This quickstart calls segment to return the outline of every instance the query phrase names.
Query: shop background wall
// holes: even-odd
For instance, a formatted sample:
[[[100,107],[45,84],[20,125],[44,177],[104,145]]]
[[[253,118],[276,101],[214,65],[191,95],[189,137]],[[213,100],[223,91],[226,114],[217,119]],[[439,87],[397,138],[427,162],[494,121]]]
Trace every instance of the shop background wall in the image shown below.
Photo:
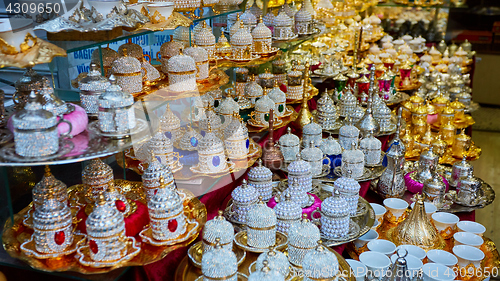
[[[476,63],[476,67],[474,77],[473,100],[481,104],[500,105],[500,72],[499,68],[500,64],[500,55],[478,54],[477,57],[481,58],[481,62]]]

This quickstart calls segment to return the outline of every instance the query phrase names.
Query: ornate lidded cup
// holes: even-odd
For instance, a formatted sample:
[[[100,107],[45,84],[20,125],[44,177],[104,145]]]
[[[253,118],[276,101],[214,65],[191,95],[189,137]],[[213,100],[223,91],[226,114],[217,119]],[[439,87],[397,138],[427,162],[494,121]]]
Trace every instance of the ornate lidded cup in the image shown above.
[[[336,190],[333,195],[325,199],[321,204],[321,232],[322,236],[328,239],[336,239],[346,236],[349,230],[350,210],[347,201],[343,198],[340,197],[340,193]],[[311,214],[314,217],[315,212],[319,212],[319,207],[316,211]]]
[[[269,98],[270,98],[274,101],[275,105],[275,109],[276,115],[278,118],[282,118],[284,116],[286,109],[286,94],[282,91],[281,90],[278,85],[278,82],[275,80],[273,89],[270,90],[268,94]]]
[[[287,168],[288,172],[288,179],[293,182],[295,178],[296,179],[300,187],[303,191],[308,192],[312,189],[312,177],[311,166],[308,162],[303,160],[299,152],[295,160],[290,163]],[[293,200],[293,194],[291,194],[292,198]]]
[[[258,161],[258,165],[250,169],[248,173],[248,184],[254,187],[265,202],[272,198],[272,177],[273,175],[270,169],[262,165],[262,161],[260,158]]]
[[[317,226],[315,225],[307,219],[307,215],[303,213],[303,216],[301,220],[292,224],[290,227],[288,237],[288,256],[291,263],[297,266],[302,266],[304,258],[309,251],[315,248],[319,239],[320,241],[320,232]]]
[[[339,271],[339,264],[337,259],[334,253],[333,253],[322,245],[321,241],[318,241],[318,246],[314,249],[308,252],[305,256],[302,264],[305,276],[304,277],[304,281],[324,280],[328,280],[335,279],[335,277]]]
[[[134,128],[135,128],[136,124],[135,112],[133,107],[134,101],[133,95],[122,90],[122,89],[118,84],[113,75],[112,75],[109,80],[111,84],[98,99],[99,111],[98,113],[99,127],[101,131],[109,133],[127,133]]]
[[[256,102],[256,100],[262,96],[263,94],[263,90],[261,86],[255,81],[255,76],[251,75],[249,78],[250,81],[246,83],[245,87],[244,88],[244,92],[247,98],[250,100],[251,104],[255,106]]]
[[[40,208],[50,195],[54,199],[62,203],[67,204],[68,199],[67,188],[66,184],[59,180],[54,177],[50,170],[49,166],[46,166],[44,175],[40,182],[37,183],[32,190],[32,197],[33,201],[34,209]]]
[[[349,216],[355,216],[357,211],[359,198],[359,192],[361,187],[359,183],[355,180],[350,177],[351,173],[349,170],[347,177],[341,177],[334,182],[334,189],[338,191],[340,197],[346,200],[347,204],[348,204]]]
[[[246,181],[243,179],[242,185],[237,187],[232,191],[231,195],[233,199],[233,207],[232,211],[234,212],[236,220],[242,223],[246,223],[247,219],[247,215],[249,211],[258,201],[259,194],[257,190],[251,185],[247,185]]]
[[[172,142],[176,142],[181,136],[180,123],[181,123],[180,118],[176,116],[173,112],[170,107],[170,104],[167,104],[165,112],[160,118],[160,127],[162,132],[164,132],[165,136],[172,140]]]
[[[322,139],[322,129],[320,125],[315,122],[314,121],[312,116],[310,119],[310,123],[309,123],[303,127],[302,143],[302,147],[306,147],[313,141],[316,146],[317,146],[321,145]]]
[[[232,59],[241,60],[248,60],[252,59],[252,51],[253,39],[251,34],[248,29],[244,27],[243,23],[241,21],[240,27],[236,33],[230,37],[232,55],[231,56]]]
[[[279,272],[284,276],[288,276],[290,264],[287,257],[283,252],[275,250],[273,247],[270,247],[269,251],[263,253],[258,256],[256,263],[256,270],[261,270],[265,265],[264,261],[267,261],[267,265],[275,270]]]
[[[321,149],[315,146],[315,142],[311,139],[309,147],[304,148],[301,153],[301,156],[303,160],[308,162],[311,166],[311,173],[313,177],[318,176],[322,174],[323,163],[323,159],[328,161],[328,166],[330,166],[330,159],[325,157]]]
[[[216,57],[216,40],[211,28],[207,26],[205,21],[201,22],[202,27],[200,31],[194,35],[195,41],[198,46],[205,49],[207,51],[209,60],[214,60]]]
[[[104,163],[101,159],[97,158],[90,160],[89,164],[86,166],[82,172],[82,182],[85,187],[86,192],[86,196],[90,197],[90,200],[95,201],[100,193],[102,193],[109,189],[109,185],[114,185],[114,177],[112,168],[108,164]]]
[[[168,61],[171,57],[179,55],[182,50],[184,49],[184,45],[181,43],[173,40],[172,36],[170,36],[170,41],[166,42],[161,45],[160,50],[156,55],[157,60],[161,62],[161,69],[163,73],[167,74],[168,72]]]
[[[287,91],[286,95],[287,99],[292,100],[298,100],[303,98],[304,89],[303,82],[303,73],[295,68],[292,71],[288,72],[287,77]]]
[[[254,41],[253,48],[253,52],[258,53],[256,54],[263,53],[267,53],[271,50],[272,46],[271,47],[272,41],[272,33],[270,29],[264,24],[262,20],[262,16],[261,16],[257,25],[252,31],[252,36]]]
[[[295,30],[298,35],[308,35],[312,33],[313,32],[312,15],[306,9],[306,5],[302,5],[301,9],[296,13],[295,14]]]
[[[216,238],[216,243],[214,248],[210,251],[204,252],[201,263],[201,269],[203,276],[203,281],[215,281],[219,280],[236,281],[238,280],[237,272],[238,268],[236,255],[230,250],[222,247],[220,243],[220,238]]]
[[[275,212],[270,208],[262,201],[262,197],[260,197],[258,203],[254,205],[248,212],[246,219],[247,233],[247,242],[249,246],[257,248],[267,248],[275,245],[276,241],[276,226],[277,220]]]
[[[358,128],[352,125],[351,119],[349,116],[348,123],[349,124],[342,126],[339,130],[339,143],[343,149],[351,149],[351,146],[353,142],[356,144],[358,143],[360,131]]]
[[[33,239],[35,243],[35,248],[39,253],[49,254],[62,252],[73,243],[73,231],[71,210],[69,208],[66,202],[61,202],[54,197],[54,194],[48,193],[46,199],[40,207],[36,209],[33,215]]]
[[[284,275],[283,275],[278,271],[269,267],[268,264],[267,260],[263,262],[263,267],[260,269],[255,271],[250,274],[248,280],[251,281],[284,281],[285,279]]]
[[[91,116],[97,116],[99,111],[98,103],[98,99],[100,95],[104,93],[105,89],[110,85],[108,78],[102,76],[100,71],[95,63],[91,63],[87,76],[78,82],[80,93],[80,101],[87,114]]]
[[[143,78],[142,68],[140,61],[136,58],[127,55],[126,47],[124,50],[123,56],[118,58],[113,61],[112,66],[112,73],[116,78],[116,82],[121,88],[125,92],[131,94],[138,94],[142,92],[143,86],[142,82]]]
[[[353,142],[350,149],[344,150],[342,154],[342,163],[341,165],[342,175],[345,176],[348,174],[348,170],[352,172],[352,177],[356,179],[362,177],[363,173],[364,173],[365,157],[364,153],[361,150],[357,149],[357,146],[355,142]]]
[[[223,211],[218,211],[218,215],[211,220],[207,221],[204,227],[203,232],[202,247],[204,253],[212,251],[215,248],[216,240],[219,239],[218,241],[221,247],[231,252],[233,248],[234,232],[234,228],[232,224],[225,219],[223,215]]]
[[[280,200],[273,209],[276,214],[277,220],[277,231],[287,234],[291,224],[300,220],[302,214],[302,210],[301,206],[297,203],[291,200],[291,195],[286,192],[284,200]],[[288,267],[287,270],[288,272]]]
[[[125,231],[125,224],[123,214],[109,204],[107,204],[103,194],[100,193],[97,199],[96,205],[92,212],[88,217],[86,221],[87,238],[90,257],[94,262],[107,262],[119,260],[127,254],[127,247]],[[81,248],[77,250],[80,252]]]
[[[227,154],[230,159],[247,159],[249,153],[250,141],[248,135],[248,130],[245,124],[237,113],[235,113],[229,125],[225,128],[224,133],[224,142]]]
[[[198,153],[199,157],[198,170],[207,173],[219,173],[228,170],[228,164],[223,143],[211,129],[211,127],[209,124],[208,130],[204,136],[199,143]]]
[[[203,138],[202,135],[195,131],[191,126],[187,125],[187,130],[181,138],[179,142],[179,147],[181,150],[192,151],[196,151],[198,148],[199,141]]]
[[[368,133],[368,135],[360,141],[360,149],[362,150],[365,157],[365,164],[368,165],[376,165],[380,164],[381,160],[381,145],[382,147],[381,141],[376,138],[370,133]]]
[[[172,240],[177,238],[181,235],[185,233],[187,224],[182,201],[176,190],[166,187],[164,181],[163,177],[160,177],[160,186],[157,191],[148,202],[148,209],[150,220],[150,225],[153,238],[160,241]]]
[[[60,139],[68,136],[72,129],[71,123],[64,119],[58,120],[58,117],[51,112],[43,109],[40,103],[36,101],[37,97],[34,92],[32,92],[27,103],[24,108],[18,112],[12,117],[12,121],[14,129],[15,153],[24,157],[40,157],[55,154],[59,149],[59,145]],[[59,137],[57,126],[62,122],[69,124],[69,129],[67,133],[62,134]]]
[[[191,57],[195,60],[197,72],[196,75],[196,81],[199,81],[207,79],[209,75],[209,60],[208,53],[204,48],[200,47],[197,46],[193,44],[192,47],[189,47],[184,50],[185,54]]]
[[[165,186],[176,191],[176,187],[173,175],[169,167],[160,163],[154,153],[151,153],[151,158],[148,164],[148,166],[144,171],[141,177],[143,185],[142,185],[144,192],[146,196],[146,200],[150,200],[151,197],[156,193],[158,188],[160,188],[160,178],[164,178]]]
[[[168,71],[169,89],[174,92],[197,91],[196,77],[198,72],[195,61],[192,57],[183,54],[182,50],[180,50],[180,54],[169,59],[168,62]]]
[[[291,129],[289,126],[287,129],[287,134],[282,135],[279,140],[279,144],[282,154],[283,154],[285,163],[289,163],[296,159],[296,155],[299,153],[300,149],[300,141],[299,137],[294,134],[291,133]]]

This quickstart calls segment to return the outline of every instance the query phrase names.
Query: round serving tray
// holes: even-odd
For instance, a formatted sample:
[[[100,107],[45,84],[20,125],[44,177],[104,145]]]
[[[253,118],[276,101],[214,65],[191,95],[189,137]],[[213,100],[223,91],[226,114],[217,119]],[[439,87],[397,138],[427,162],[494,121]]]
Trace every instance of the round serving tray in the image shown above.
[[[163,258],[176,249],[187,246],[197,238],[207,219],[207,212],[205,206],[188,190],[180,189],[186,196],[184,203],[184,212],[188,219],[194,220],[198,223],[196,231],[185,241],[174,245],[166,246],[153,246],[146,243],[141,243],[141,249],[138,255],[130,260],[119,263],[111,267],[96,268],[84,266],[79,263],[75,257],[75,253],[57,258],[43,260],[30,257],[20,250],[20,245],[24,242],[30,239],[33,230],[22,225],[25,216],[32,207],[28,206],[14,216],[14,223],[9,219],[6,220],[2,237],[4,248],[11,257],[19,259],[25,262],[34,269],[50,272],[72,271],[87,274],[96,274],[105,273],[121,267],[136,266],[143,266],[157,261]],[[132,182],[124,180],[115,180],[115,186],[122,190],[127,199],[137,200],[145,203],[144,194],[142,190],[142,182]],[[71,205],[85,202],[83,184],[68,187],[68,193]]]

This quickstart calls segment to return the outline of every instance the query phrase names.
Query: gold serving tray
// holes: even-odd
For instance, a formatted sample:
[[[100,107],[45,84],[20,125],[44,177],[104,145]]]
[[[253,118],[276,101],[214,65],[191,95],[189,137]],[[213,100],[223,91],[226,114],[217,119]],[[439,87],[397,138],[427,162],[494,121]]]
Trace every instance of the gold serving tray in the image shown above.
[[[224,58],[225,59],[219,60],[217,62],[217,67],[222,68],[242,67],[246,67],[256,65],[260,65],[274,60],[278,58],[282,55],[282,51],[281,50],[277,50],[274,54],[263,56],[261,56],[255,59],[252,59],[248,61],[242,61],[240,62]]]
[[[38,270],[50,272],[72,271],[87,274],[96,274],[105,273],[121,267],[136,266],[141,266],[153,263],[164,258],[171,252],[179,248],[187,246],[197,238],[207,219],[207,212],[205,206],[190,191],[183,189],[179,189],[188,196],[184,202],[184,208],[187,218],[198,221],[198,230],[190,238],[183,242],[175,245],[156,247],[145,243],[141,243],[141,250],[139,254],[132,259],[118,264],[112,267],[100,268],[87,267],[80,264],[76,259],[74,253],[69,255],[56,258],[43,260],[30,257],[20,251],[20,244],[30,239],[33,230],[21,225],[25,215],[31,207],[28,206],[14,216],[14,221],[13,225],[9,218],[5,223],[2,238],[4,248],[11,257],[19,259],[25,262],[33,268]],[[138,200],[145,203],[145,199],[142,189],[142,182],[132,182],[124,180],[115,180],[115,186],[121,189],[128,199]],[[70,204],[80,204],[85,203],[83,184],[68,187],[68,192],[70,199]]]
[[[68,55],[65,50],[53,44],[43,40],[39,38],[36,38],[36,43],[26,51],[17,54],[11,55],[5,54],[0,52],[0,68],[9,67],[15,67],[20,68],[31,67],[38,64],[50,63],[54,57],[64,57]]]
[[[168,90],[168,83],[167,78],[157,83],[159,84],[152,86],[150,90],[139,93],[134,96],[135,100],[139,100],[151,102],[161,102],[170,101],[198,96],[205,94],[210,91],[216,90],[229,82],[229,77],[223,70],[219,69],[213,69],[210,73],[208,78],[204,80],[197,82],[198,91],[172,92]]]
[[[294,121],[298,117],[298,113],[290,106],[287,106],[288,109],[293,111],[291,115],[287,117],[281,119],[282,121],[279,125],[275,126],[274,125],[274,130],[287,126],[290,123]],[[247,123],[248,132],[251,133],[258,133],[269,130],[268,129],[268,127],[259,127],[253,126]]]
[[[190,27],[192,23],[192,20],[181,14],[177,12],[173,12],[168,18],[166,21],[158,23],[153,24],[152,22],[148,22],[137,29],[139,30],[160,31],[167,30],[171,30],[175,29],[180,26]]]
[[[200,177],[219,178],[226,175],[251,167],[262,155],[262,147],[258,144],[251,138],[249,138],[250,142],[249,150],[249,155],[252,155],[246,159],[238,160],[233,159],[231,162],[234,163],[234,167],[227,172],[223,173],[213,174],[208,174],[194,173],[188,168],[192,166],[184,166],[181,170],[174,173],[174,180],[189,180]],[[130,169],[137,173],[137,174],[142,175],[143,171],[140,170],[138,166],[141,162],[138,160],[130,157],[123,153],[118,153],[114,155],[119,166],[123,168],[123,164],[125,160],[125,168]]]
[[[202,275],[201,269],[196,267],[191,263],[189,261],[187,255],[181,262],[177,269],[174,277],[174,281],[193,281]],[[238,268],[238,272],[244,274],[248,276],[250,267],[258,258],[259,254],[255,253],[247,252],[246,258],[242,264]],[[339,263],[339,271],[344,272],[348,272],[352,273],[349,265],[343,257],[335,251],[328,247],[325,247],[329,250],[335,254]],[[346,281],[355,281],[355,277],[354,274],[350,274],[350,276],[346,276]],[[296,271],[302,272],[302,268],[294,267]],[[294,280],[303,280],[301,279],[291,279]]]

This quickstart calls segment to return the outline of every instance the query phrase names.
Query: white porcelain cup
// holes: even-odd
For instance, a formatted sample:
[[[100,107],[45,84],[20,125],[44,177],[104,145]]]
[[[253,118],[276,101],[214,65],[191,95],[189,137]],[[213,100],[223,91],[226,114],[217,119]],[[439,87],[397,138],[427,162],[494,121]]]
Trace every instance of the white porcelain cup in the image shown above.
[[[371,251],[373,251],[382,253],[388,256],[389,257],[395,252],[396,248],[395,244],[390,241],[381,239],[376,239],[369,242],[368,241],[367,248]]]
[[[423,280],[426,281],[443,281],[454,280],[456,276],[452,269],[441,264],[433,263],[428,263],[422,266],[423,273]]]
[[[154,2],[156,3],[148,4],[147,6],[149,10],[149,14],[151,18],[154,14],[156,10],[160,14],[167,19],[169,18],[173,11],[175,6],[173,2]]]
[[[376,231],[376,230],[381,223],[377,220],[375,220],[373,226],[372,225],[371,229]]]
[[[465,245],[459,245],[461,246],[457,246],[453,247],[453,252],[458,258],[458,264],[459,266],[464,268],[470,264],[473,263],[474,267],[479,268],[482,260],[485,256],[483,252],[477,248],[471,246]]]
[[[437,212],[431,215],[434,224],[439,232],[445,231],[449,228],[451,229],[451,233],[446,233],[445,236],[449,236],[451,237],[452,234],[455,229],[456,224],[459,222],[459,218],[455,215],[450,213],[441,212]],[[450,237],[445,237],[445,238],[449,238]]]
[[[400,254],[400,255],[404,254],[404,250],[408,251],[408,255],[411,255],[421,260],[423,260],[426,256],[426,251],[421,248],[417,246],[413,245],[401,245],[396,248],[396,252]]]
[[[433,214],[437,211],[437,207],[433,204],[429,202],[424,202],[424,205],[427,217],[430,219],[431,219],[432,214]],[[411,204],[411,208],[413,209],[415,205],[415,202]]]
[[[367,274],[367,267],[362,263],[358,261],[351,259],[346,259],[346,261],[349,265],[351,268],[355,278],[356,278],[356,281],[364,281]]]
[[[384,214],[386,213],[387,209],[383,206],[379,204],[375,203],[370,203],[370,204],[373,209],[375,213],[376,220],[377,220],[380,222],[382,222]]]
[[[114,0],[108,1],[102,1],[104,0],[95,1],[89,0],[88,3],[92,6],[100,13],[101,13],[104,18],[112,11],[114,7],[119,7],[121,3],[122,2]]]
[[[480,248],[484,241],[483,241],[482,237],[473,233],[467,232],[458,232],[453,235],[454,239],[454,245],[457,246],[462,245],[466,245],[471,246],[476,248]]]
[[[387,211],[390,211],[395,218],[398,219],[403,215],[406,210],[408,206],[408,203],[404,200],[397,198],[388,198],[383,201],[384,206],[386,207]]]
[[[451,268],[455,266],[458,262],[458,260],[456,256],[451,253],[448,252],[443,250],[429,250],[427,253],[427,257],[429,261],[429,262],[441,264]]]
[[[359,258],[360,262],[364,264],[368,268],[367,276],[370,278],[380,278],[386,275],[388,269],[391,264],[389,257],[383,254],[378,252],[368,251],[360,254]]]
[[[416,276],[422,268],[423,264],[422,260],[414,256],[408,254],[404,257],[406,261],[407,265],[407,268],[410,273],[412,278]],[[392,264],[394,264],[399,256],[395,254],[391,256],[391,260]],[[398,254],[400,254],[400,256],[404,256],[405,255],[404,250]]]
[[[368,243],[369,242],[378,238],[379,236],[379,235],[376,231],[371,229],[368,232],[361,236],[357,238],[354,242],[356,249],[358,249],[362,247]]]
[[[10,19],[6,18],[2,18],[0,21],[0,38],[4,39],[8,44],[15,47],[18,52],[22,51],[20,50],[20,44],[23,43],[26,36],[29,33],[34,36],[33,27],[33,20],[24,18],[12,18]]]
[[[480,236],[483,236],[483,234],[486,230],[486,228],[481,224],[476,222],[470,221],[461,221],[457,223],[457,228],[459,232],[468,232],[473,233]]]

